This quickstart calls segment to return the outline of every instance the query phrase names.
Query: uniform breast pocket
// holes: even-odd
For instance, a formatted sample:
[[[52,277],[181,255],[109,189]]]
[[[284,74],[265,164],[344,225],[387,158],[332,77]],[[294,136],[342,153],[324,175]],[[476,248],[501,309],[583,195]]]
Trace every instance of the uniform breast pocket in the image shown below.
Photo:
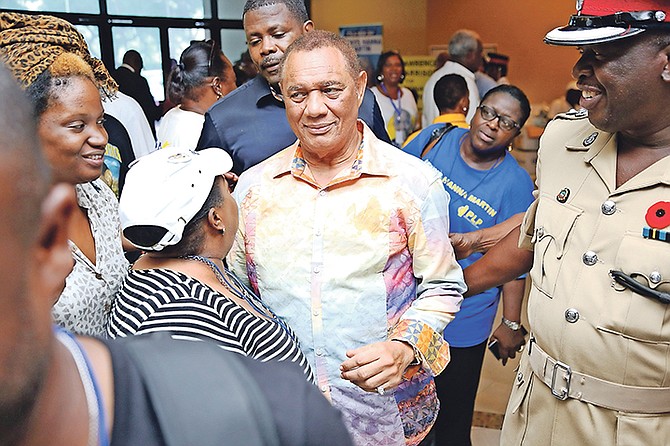
[[[534,242],[534,263],[530,273],[534,286],[540,291],[549,297],[553,297],[557,279],[561,268],[563,257],[568,245],[571,233],[582,210],[569,204],[559,204],[551,197],[543,196],[540,200],[538,207],[533,238]]]
[[[636,340],[666,343],[670,342],[670,306],[653,297],[645,296],[633,290],[629,287],[613,282],[612,286],[615,291],[613,304],[603,311],[600,327],[612,332]],[[670,293],[670,245],[661,241],[645,239],[640,234],[626,233],[623,238],[616,255],[614,269],[621,271],[646,287],[664,293]]]

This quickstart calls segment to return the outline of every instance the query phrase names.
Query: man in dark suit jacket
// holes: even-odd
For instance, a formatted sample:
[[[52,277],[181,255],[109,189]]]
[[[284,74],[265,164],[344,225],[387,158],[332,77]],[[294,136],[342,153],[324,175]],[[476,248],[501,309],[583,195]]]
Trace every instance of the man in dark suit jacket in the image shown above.
[[[119,86],[120,91],[135,99],[141,106],[146,116],[155,138],[155,121],[161,118],[161,110],[157,105],[150,91],[149,86],[147,81],[140,73],[143,67],[143,61],[141,55],[135,50],[128,50],[123,57],[123,63],[119,68],[114,71],[113,76]]]

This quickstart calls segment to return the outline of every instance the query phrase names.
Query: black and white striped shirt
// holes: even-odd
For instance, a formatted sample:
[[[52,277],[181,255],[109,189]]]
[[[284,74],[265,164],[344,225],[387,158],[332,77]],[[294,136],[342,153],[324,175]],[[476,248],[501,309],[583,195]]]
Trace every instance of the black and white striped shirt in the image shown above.
[[[179,272],[166,269],[150,269],[146,270],[131,270],[113,306],[107,329],[108,335],[113,338],[137,334],[170,331],[175,338],[212,340],[223,348],[264,362],[269,360],[289,361],[300,365],[308,380],[314,381],[311,369],[301,350],[293,332],[288,333],[280,324],[271,319],[265,319],[251,313],[222,294],[199,281]]]

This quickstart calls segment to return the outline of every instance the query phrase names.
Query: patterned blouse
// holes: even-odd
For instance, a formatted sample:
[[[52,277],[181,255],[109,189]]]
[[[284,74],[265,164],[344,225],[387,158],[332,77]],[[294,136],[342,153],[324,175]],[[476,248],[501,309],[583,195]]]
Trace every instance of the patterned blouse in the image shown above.
[[[294,332],[284,324],[271,319],[262,318],[248,311],[209,286],[180,272],[167,269],[130,270],[119,297],[113,307],[108,327],[108,335],[113,338],[131,335],[168,331],[176,338],[212,340],[224,349],[264,361],[290,361],[300,366],[309,381],[314,380],[308,361],[301,351]]]
[[[66,279],[65,288],[52,309],[53,318],[57,324],[77,334],[96,336],[105,336],[105,328],[112,304],[127,274],[128,266],[121,243],[120,223],[118,213],[118,202],[113,192],[99,178],[90,183],[79,184],[75,186],[79,206],[86,211],[94,239],[96,254],[94,265],[71,240],[70,245],[75,262],[73,270]]]
[[[319,388],[342,412],[356,444],[416,445],[425,437],[434,422],[439,406],[432,377],[444,369],[449,360],[449,348],[441,333],[459,309],[465,287],[462,272],[455,259],[449,239],[448,196],[442,185],[439,172],[431,166],[379,140],[359,121],[363,139],[352,168],[342,172],[325,187],[319,187],[310,174],[298,142],[241,175],[234,193],[240,209],[240,231],[228,260],[232,270],[240,277],[244,277],[267,304],[294,328],[316,375]],[[397,389],[384,395],[366,392],[340,377],[340,364],[346,359],[346,351],[373,343],[393,339],[404,340],[419,350],[423,366],[403,381]]]

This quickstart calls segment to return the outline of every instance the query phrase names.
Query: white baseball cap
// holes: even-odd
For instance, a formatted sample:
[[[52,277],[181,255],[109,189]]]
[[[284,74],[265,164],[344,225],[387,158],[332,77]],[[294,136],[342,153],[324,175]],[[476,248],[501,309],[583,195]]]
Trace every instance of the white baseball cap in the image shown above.
[[[182,239],[184,228],[202,207],[210,193],[216,177],[229,172],[233,163],[228,153],[219,148],[211,148],[195,151],[174,147],[168,147],[156,151],[131,163],[119,203],[119,209],[121,225],[124,236],[136,247],[143,250],[159,251],[168,246],[175,245]],[[137,227],[150,228],[152,231],[136,231]]]

